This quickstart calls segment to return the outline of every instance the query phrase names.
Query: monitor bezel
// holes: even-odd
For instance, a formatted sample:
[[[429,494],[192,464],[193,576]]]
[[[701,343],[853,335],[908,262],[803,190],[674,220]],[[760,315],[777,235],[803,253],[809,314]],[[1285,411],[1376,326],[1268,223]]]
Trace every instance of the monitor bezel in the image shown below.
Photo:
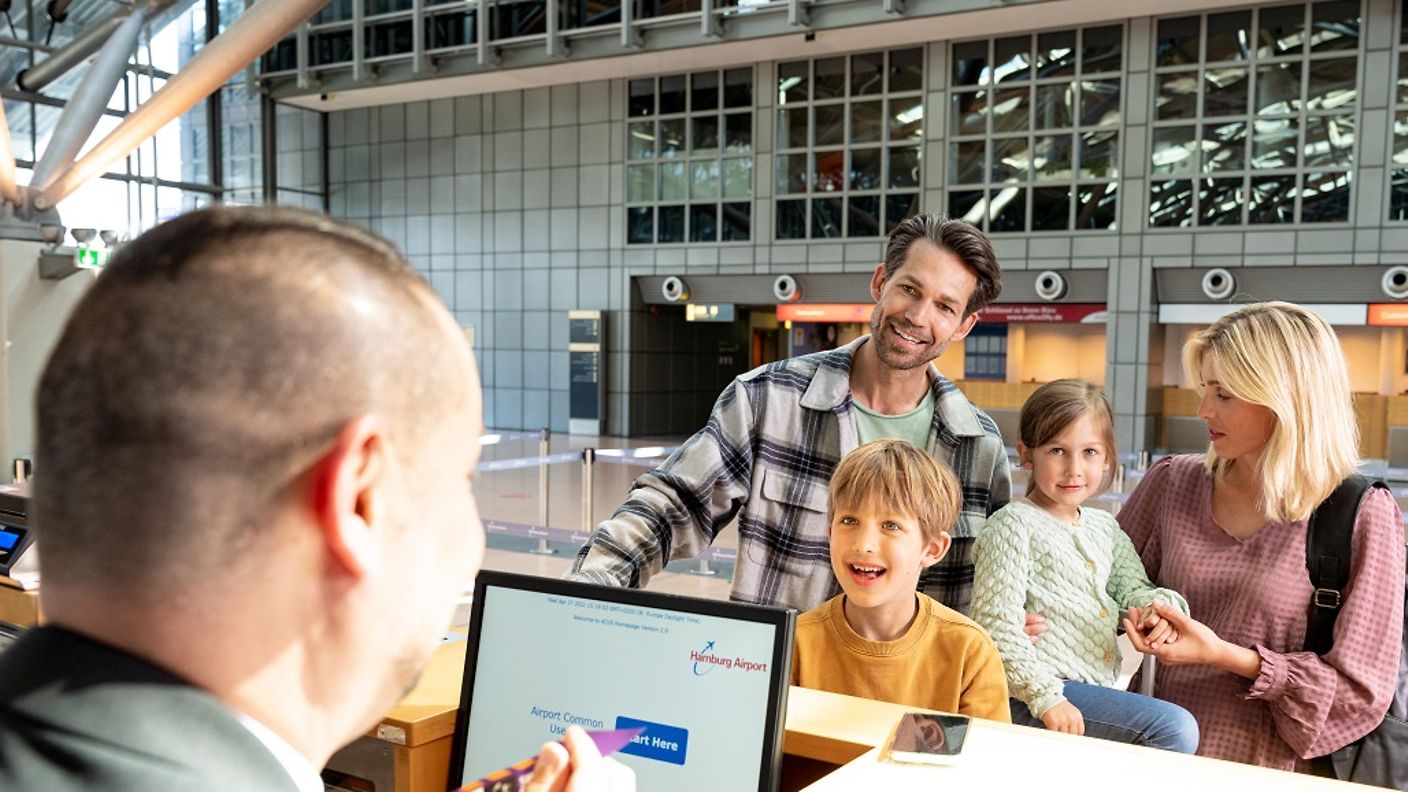
[[[788,688],[790,683],[796,612],[790,609],[692,597],[483,569],[476,578],[461,686],[460,704],[456,714],[448,790],[460,789],[464,765],[477,659],[480,649],[480,632],[488,587],[494,587],[521,590],[754,622],[774,627],[776,636],[772,660],[775,671],[770,684],[760,763],[758,792],[777,792],[780,778]],[[504,757],[505,766],[518,761],[526,757]]]

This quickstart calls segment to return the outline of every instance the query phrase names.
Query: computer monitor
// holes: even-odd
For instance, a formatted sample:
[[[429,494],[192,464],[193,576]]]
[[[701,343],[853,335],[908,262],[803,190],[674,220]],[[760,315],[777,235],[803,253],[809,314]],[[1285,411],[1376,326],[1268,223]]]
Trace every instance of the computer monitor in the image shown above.
[[[488,571],[476,579],[464,674],[451,763],[451,789],[537,754],[544,742],[559,739],[569,724],[591,731],[643,726],[645,731],[615,757],[635,770],[639,789],[681,792],[729,790],[771,792],[777,788],[795,614],[787,610]]]

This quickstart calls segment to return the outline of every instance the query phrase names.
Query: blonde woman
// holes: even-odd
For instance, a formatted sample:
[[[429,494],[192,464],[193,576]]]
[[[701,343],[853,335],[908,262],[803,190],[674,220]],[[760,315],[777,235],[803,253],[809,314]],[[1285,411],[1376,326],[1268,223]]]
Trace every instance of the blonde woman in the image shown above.
[[[1155,584],[1182,592],[1192,617],[1156,604],[1156,611],[1174,625],[1179,637],[1170,643],[1142,633],[1127,619],[1135,647],[1160,658],[1155,695],[1188,709],[1202,730],[1198,754],[1276,768],[1313,772],[1309,759],[1328,754],[1365,734],[1383,719],[1395,689],[1401,642],[1404,576],[1404,533],[1398,508],[1388,492],[1373,488],[1358,506],[1350,578],[1334,632],[1334,648],[1322,656],[1302,650],[1313,588],[1306,570],[1306,521],[1311,513],[1357,466],[1358,435],[1344,357],[1333,330],[1317,315],[1292,303],[1272,302],[1247,305],[1215,322],[1184,346],[1183,367],[1201,392],[1199,416],[1207,422],[1210,444],[1207,455],[1170,456],[1152,468],[1118,516]]]

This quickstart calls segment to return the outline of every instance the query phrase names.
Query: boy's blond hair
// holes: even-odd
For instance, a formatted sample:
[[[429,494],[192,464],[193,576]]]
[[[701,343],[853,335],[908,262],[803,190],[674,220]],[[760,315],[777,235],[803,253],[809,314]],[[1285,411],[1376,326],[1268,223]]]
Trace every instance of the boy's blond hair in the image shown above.
[[[837,467],[830,483],[830,519],[840,509],[865,506],[914,517],[919,524],[926,540],[933,540],[951,528],[958,516],[962,497],[960,485],[955,475],[946,467],[907,441],[888,439],[867,443],[850,452]]]

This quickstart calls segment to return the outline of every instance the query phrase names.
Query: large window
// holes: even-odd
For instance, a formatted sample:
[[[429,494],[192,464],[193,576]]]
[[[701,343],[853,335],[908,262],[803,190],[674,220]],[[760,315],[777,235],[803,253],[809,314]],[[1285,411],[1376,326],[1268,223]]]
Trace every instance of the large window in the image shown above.
[[[775,152],[776,239],[878,237],[918,210],[924,114],[923,50],[915,48],[778,64],[778,99]]]
[[[947,175],[948,212],[993,232],[1111,229],[1116,225],[1123,30],[1119,25],[956,43],[952,48]]]
[[[1151,160],[1149,223],[1156,227],[1205,225],[1348,221],[1351,196],[1360,23],[1360,0],[1330,0],[1158,20]]]
[[[964,379],[987,379],[1002,380],[1006,379],[1007,361],[1007,324],[987,325],[980,323],[974,327],[964,341]]]
[[[749,241],[751,234],[751,200],[753,192],[753,69],[741,68],[630,80],[628,94],[627,147],[627,239],[630,244],[734,242]]]
[[[1404,0],[1400,15],[1400,31],[1395,100],[1396,113],[1394,117],[1392,165],[1389,210],[1390,220],[1408,220],[1408,0]]]

